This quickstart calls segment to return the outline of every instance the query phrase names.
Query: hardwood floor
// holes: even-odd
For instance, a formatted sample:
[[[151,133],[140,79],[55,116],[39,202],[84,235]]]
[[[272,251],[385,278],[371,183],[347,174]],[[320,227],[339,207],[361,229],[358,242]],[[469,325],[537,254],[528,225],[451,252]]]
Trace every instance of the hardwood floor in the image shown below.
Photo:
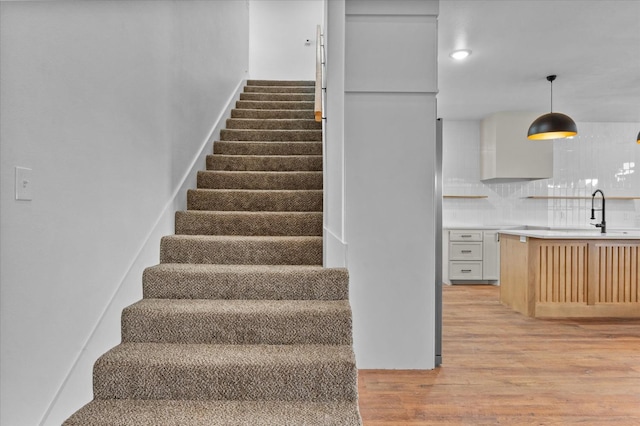
[[[492,286],[457,286],[445,286],[443,297],[443,366],[431,371],[401,370],[359,370],[360,409],[365,426],[420,425],[616,425],[640,425],[640,320],[597,319],[593,320],[543,320],[526,317],[499,303],[499,288]]]

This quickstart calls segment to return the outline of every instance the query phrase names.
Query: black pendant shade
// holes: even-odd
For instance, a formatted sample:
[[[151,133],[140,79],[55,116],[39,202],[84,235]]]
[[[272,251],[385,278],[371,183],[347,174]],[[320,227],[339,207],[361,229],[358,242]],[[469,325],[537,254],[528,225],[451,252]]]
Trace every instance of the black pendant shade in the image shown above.
[[[575,122],[567,115],[560,113],[548,113],[537,118],[530,126],[527,137],[534,140],[539,140],[556,139],[569,137],[577,135],[577,127]]]
[[[538,117],[530,126],[528,130],[528,139],[539,140],[557,139],[570,137],[577,135],[577,127],[575,122],[568,116],[564,114],[552,112],[553,108],[553,82],[556,78],[556,75],[551,75],[546,78],[551,84],[551,112]]]
[[[640,133],[639,131],[637,138],[637,143],[640,144]]]

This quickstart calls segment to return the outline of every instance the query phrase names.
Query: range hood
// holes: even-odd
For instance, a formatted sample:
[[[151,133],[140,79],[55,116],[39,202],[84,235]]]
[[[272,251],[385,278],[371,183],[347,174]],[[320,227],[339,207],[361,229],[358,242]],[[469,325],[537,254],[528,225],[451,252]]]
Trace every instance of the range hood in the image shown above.
[[[527,131],[530,125],[542,113],[536,112],[498,112],[487,117],[481,121],[480,162],[481,180],[486,183],[499,183],[543,179],[553,177],[553,140],[527,140]]]

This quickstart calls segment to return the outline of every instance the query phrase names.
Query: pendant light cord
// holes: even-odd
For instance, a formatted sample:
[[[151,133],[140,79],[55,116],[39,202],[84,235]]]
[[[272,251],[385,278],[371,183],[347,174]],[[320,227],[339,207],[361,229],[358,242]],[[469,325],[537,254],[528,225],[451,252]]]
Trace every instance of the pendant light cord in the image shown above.
[[[552,114],[553,110],[553,82],[556,78],[558,76],[554,75],[549,75],[548,77],[547,75],[547,80],[550,82],[551,86],[551,94],[550,105],[551,109],[550,111]]]

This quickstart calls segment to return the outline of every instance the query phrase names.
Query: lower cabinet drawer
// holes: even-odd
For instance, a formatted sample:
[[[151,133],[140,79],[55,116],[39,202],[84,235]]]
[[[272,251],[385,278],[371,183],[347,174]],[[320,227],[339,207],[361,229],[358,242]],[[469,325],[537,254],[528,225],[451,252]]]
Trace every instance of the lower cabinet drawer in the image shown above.
[[[449,261],[449,280],[482,280],[483,277],[482,272],[482,261],[467,262],[455,261]]]
[[[449,256],[450,260],[464,261],[479,260],[483,260],[482,246],[482,242],[472,242],[468,243],[458,242],[450,242],[449,251]]]
[[[483,231],[473,230],[449,230],[449,241],[482,241],[483,237]]]

